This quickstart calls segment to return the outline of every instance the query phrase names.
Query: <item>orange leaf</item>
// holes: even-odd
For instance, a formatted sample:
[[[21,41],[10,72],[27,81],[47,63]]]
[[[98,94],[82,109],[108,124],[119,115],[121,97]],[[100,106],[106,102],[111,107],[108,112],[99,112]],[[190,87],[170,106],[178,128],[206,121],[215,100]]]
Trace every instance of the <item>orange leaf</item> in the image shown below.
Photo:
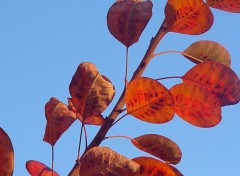
[[[87,62],[82,62],[78,67],[73,77],[69,87],[70,93],[72,97],[71,102],[75,109],[78,114],[78,118],[85,123],[88,123],[96,125],[101,125],[104,119],[101,114],[109,105],[113,98],[115,93],[115,89],[111,82],[104,76],[103,76],[98,72],[96,67],[94,64]]]
[[[79,175],[84,176],[108,176],[110,175],[115,176],[126,175],[137,172],[138,168],[139,170],[139,165],[133,161],[106,147],[95,147],[86,152],[81,161],[80,170],[80,171]]]
[[[172,96],[168,90],[160,83],[157,81],[150,78],[142,77],[140,77],[130,82],[126,89],[125,98],[127,110],[128,113],[141,120],[152,123],[164,123],[169,121],[173,118],[174,114],[174,101]]]
[[[195,63],[202,63],[200,62],[211,60],[219,62],[229,67],[230,67],[231,63],[231,60],[230,55],[226,48],[220,44],[212,41],[206,40],[200,40],[202,41],[198,41],[190,45],[188,48],[184,50],[184,54],[185,53],[191,56],[193,57],[189,57],[184,56],[187,58]],[[194,59],[195,57],[196,59]]]
[[[208,0],[206,1],[207,5],[209,5],[211,7],[221,10],[229,12],[240,13],[240,1],[238,0],[220,0],[222,1],[216,0]]]
[[[206,61],[195,66],[186,73],[182,78],[184,82],[193,84],[192,83],[204,86],[206,87],[217,95],[219,99],[221,106],[230,105],[238,103],[240,100],[240,80],[235,72],[230,68],[220,63],[213,61]]]
[[[49,167],[42,163],[38,161],[32,160],[30,160],[26,162],[26,168],[27,170],[31,176],[52,176],[52,169],[49,168]],[[56,172],[54,171],[53,175],[56,176],[61,176]]]
[[[146,26],[152,15],[152,2],[149,0],[119,0],[113,4],[110,8],[107,15],[107,22],[108,28],[110,32],[116,39],[122,43],[127,47],[128,47],[137,42],[138,41],[141,34]]]
[[[221,120],[221,108],[217,96],[206,88],[200,85],[182,83],[172,87],[170,90],[175,99],[175,108],[176,114],[184,120],[195,126],[206,128],[214,126],[218,124]]]
[[[131,141],[137,148],[163,160],[168,163],[172,164],[176,164],[180,162],[182,154],[180,149],[177,144],[173,141],[163,136],[155,134],[147,134],[140,136],[131,140]]]
[[[137,158],[131,159],[140,165],[139,173],[138,171],[135,175],[134,173],[133,176],[178,176],[173,169],[169,165],[162,162],[153,158],[147,157],[139,157]]]
[[[52,98],[46,103],[45,108],[45,114],[47,122],[47,123],[43,140],[51,145],[54,145],[61,136],[72,124],[76,119],[76,113],[72,112],[74,111],[69,110],[68,106],[61,102],[56,98]]]
[[[12,176],[14,167],[14,153],[12,144],[11,140],[6,132],[1,128],[0,129],[0,175],[3,176]]]
[[[167,26],[167,30],[170,32],[175,32],[185,34],[194,35],[198,35],[203,33],[209,30],[211,27],[213,23],[213,16],[211,11],[209,7],[201,0],[168,0],[168,1],[165,8],[165,21]]]

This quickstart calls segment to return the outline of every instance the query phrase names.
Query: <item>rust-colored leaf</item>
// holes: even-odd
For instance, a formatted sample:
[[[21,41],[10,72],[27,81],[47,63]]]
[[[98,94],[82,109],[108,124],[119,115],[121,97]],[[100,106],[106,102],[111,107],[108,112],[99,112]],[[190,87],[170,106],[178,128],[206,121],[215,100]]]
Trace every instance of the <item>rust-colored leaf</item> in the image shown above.
[[[180,162],[182,154],[180,149],[177,144],[173,141],[163,136],[156,134],[146,134],[141,136],[140,136],[133,139],[131,141],[135,147],[136,146],[139,149],[153,155],[153,156],[157,157],[170,164],[177,164]]]
[[[138,41],[141,34],[146,26],[152,15],[152,2],[149,0],[119,0],[113,4],[110,8],[107,15],[107,22],[108,28],[111,34],[119,41],[127,47],[131,47],[130,46]]]
[[[12,176],[14,167],[14,152],[11,140],[6,132],[1,128],[0,129],[0,175],[3,176]]]
[[[76,113],[70,110],[69,110],[68,106],[63,103],[56,98],[53,97],[46,103],[45,108],[45,114],[47,122],[47,123],[43,140],[51,145],[54,145],[61,136],[72,124],[76,119]]]
[[[135,174],[132,175],[135,176],[180,176],[170,167],[171,166],[167,164],[153,158],[147,157],[139,157],[137,158],[131,159],[140,165],[140,167],[139,171]]]
[[[240,13],[240,1],[238,0],[220,0],[222,1],[216,0],[206,0],[207,5],[209,5],[211,7],[221,10],[229,12],[238,13]]]
[[[198,41],[192,44],[186,49],[183,52],[193,57],[185,57],[197,64],[202,62],[211,60],[219,62],[229,67],[230,67],[231,63],[231,58],[229,53],[225,47],[220,44],[219,43],[207,40],[200,40],[202,41]],[[197,59],[194,59],[195,58]]]
[[[106,147],[95,147],[86,152],[81,161],[80,169],[80,173],[78,173],[82,176],[110,176],[108,175],[115,176],[126,175],[137,172],[138,168],[139,170],[139,165],[133,161]]]
[[[169,121],[173,118],[174,114],[174,100],[172,96],[168,90],[162,84],[157,81],[150,78],[142,77],[140,77],[130,82],[126,89],[125,100],[126,102],[127,112],[137,118],[144,121],[152,123],[164,123]]]
[[[213,23],[213,15],[209,7],[201,0],[168,0],[168,1],[165,8],[165,21],[167,26],[167,30],[170,32],[175,32],[185,34],[194,35],[198,35],[203,33],[209,30],[211,27]]]
[[[93,63],[87,62],[82,62],[78,67],[73,77],[69,87],[70,93],[72,97],[70,100],[75,109],[78,114],[77,116],[81,121],[85,123],[97,125],[101,125],[104,119],[101,114],[109,105],[113,98],[115,93],[115,89],[111,82],[106,77],[102,75],[98,72],[96,67]]]
[[[219,99],[221,106],[230,105],[238,103],[240,100],[240,80],[236,73],[230,68],[218,62],[212,61],[206,61],[195,66],[186,73],[182,78],[184,82],[188,83],[201,85],[206,87],[217,95]]]
[[[33,176],[52,176],[52,169],[49,168],[49,167],[42,163],[38,161],[32,160],[30,160],[26,162],[26,168],[30,175]],[[61,176],[56,172],[54,170],[53,175],[56,176]]]
[[[221,107],[218,99],[216,95],[203,86],[191,84],[182,83],[172,87],[170,90],[175,99],[175,108],[176,114],[184,120],[195,126],[206,128],[215,126],[216,125],[221,121]]]

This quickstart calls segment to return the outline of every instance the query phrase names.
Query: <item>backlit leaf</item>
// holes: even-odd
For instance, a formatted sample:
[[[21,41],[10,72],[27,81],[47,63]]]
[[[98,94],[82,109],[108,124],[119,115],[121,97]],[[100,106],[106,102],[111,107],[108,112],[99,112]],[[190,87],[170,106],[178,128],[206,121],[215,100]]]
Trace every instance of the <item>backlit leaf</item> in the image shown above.
[[[78,67],[73,77],[69,87],[70,93],[72,97],[71,101],[76,110],[78,114],[78,118],[85,123],[93,122],[90,124],[101,125],[104,119],[101,114],[109,105],[113,98],[115,93],[115,89],[111,82],[106,77],[101,75],[97,70],[96,66],[89,62],[82,62]]]
[[[217,95],[219,99],[221,106],[230,105],[238,103],[240,100],[240,80],[236,73],[230,68],[218,62],[212,61],[206,61],[195,66],[186,73],[182,78],[184,82],[198,84],[206,87]]]
[[[86,152],[81,161],[80,172],[79,174],[82,176],[115,176],[126,175],[137,172],[138,168],[139,170],[139,165],[133,161],[106,147],[95,147]]]
[[[49,168],[49,167],[42,163],[38,161],[32,160],[30,160],[26,162],[26,168],[30,175],[33,176],[52,176],[52,169]],[[53,175],[56,176],[61,176],[56,172],[54,170]]]
[[[6,132],[1,128],[0,129],[0,175],[3,176],[12,176],[14,167],[14,153],[12,144],[11,140]]]
[[[139,149],[148,153],[163,160],[168,163],[172,164],[176,164],[180,162],[182,154],[180,149],[177,144],[173,141],[163,136],[155,134],[146,134],[133,139],[131,142]]]
[[[149,0],[119,0],[113,4],[110,8],[107,15],[107,22],[108,28],[110,32],[116,39],[122,43],[127,47],[128,47],[137,42],[138,41],[141,34],[146,26],[152,15],[152,2]]]
[[[172,87],[170,90],[175,99],[175,108],[176,114],[184,120],[195,126],[206,128],[214,126],[218,124],[221,120],[221,107],[219,103],[219,101],[216,95],[203,86],[191,84],[182,83]]]
[[[202,41],[198,41],[192,44],[186,49],[183,52],[195,58],[197,58],[197,60],[189,57],[184,56],[195,63],[202,63],[200,62],[211,60],[219,62],[229,67],[230,67],[231,63],[231,58],[229,53],[225,47],[220,44],[212,41],[206,40],[200,40]]]
[[[174,100],[172,96],[168,90],[160,83],[157,81],[150,78],[142,77],[140,77],[130,82],[126,89],[125,98],[127,110],[128,113],[141,120],[152,123],[164,123],[169,121],[173,118],[174,114]]]
[[[222,1],[216,0],[207,0],[206,2],[209,6],[217,9],[226,11],[231,12],[240,13],[240,1],[238,0],[220,0]]]
[[[175,32],[184,34],[197,35],[201,34],[209,30],[211,27],[213,23],[213,16],[211,11],[209,7],[201,0],[168,0],[168,1],[165,8],[165,21],[167,26],[167,30],[170,32]]]
[[[54,145],[61,136],[72,124],[76,119],[76,113],[72,112],[74,111],[69,110],[68,106],[63,103],[56,98],[53,97],[46,103],[45,108],[45,114],[47,122],[47,123],[43,140],[51,145]]]
[[[167,164],[153,158],[147,157],[139,157],[137,158],[131,159],[140,165],[140,167],[139,171],[135,174],[132,175],[135,176],[178,176],[172,168]]]

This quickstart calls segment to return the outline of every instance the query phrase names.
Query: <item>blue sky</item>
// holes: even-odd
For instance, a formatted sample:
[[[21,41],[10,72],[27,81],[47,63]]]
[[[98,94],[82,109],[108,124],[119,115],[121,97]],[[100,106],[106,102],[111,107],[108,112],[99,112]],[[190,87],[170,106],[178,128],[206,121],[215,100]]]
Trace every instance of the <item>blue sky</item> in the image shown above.
[[[0,89],[1,100],[0,107],[0,126],[8,133],[12,140],[15,152],[15,168],[14,175],[29,175],[25,168],[25,161],[34,159],[51,166],[51,149],[50,145],[42,141],[46,124],[44,112],[45,103],[52,97],[56,97],[66,103],[66,99],[69,95],[68,87],[72,77],[79,63],[86,61],[95,63],[99,71],[110,79],[116,88],[116,95],[114,101],[103,114],[108,115],[123,88],[125,47],[109,34],[106,23],[106,16],[108,9],[114,1],[79,1],[73,0],[69,1],[43,0],[39,1],[25,0],[1,0],[0,5],[0,80],[1,84]],[[109,131],[109,135],[124,135],[135,137],[147,133],[157,133],[165,136],[175,141],[182,148],[183,156],[181,162],[176,167],[187,176],[234,175],[239,172],[240,144],[239,137],[240,133],[239,103],[238,105],[223,107],[222,112],[223,118],[221,123],[216,127],[208,129],[202,129],[190,125],[176,116],[171,122],[161,125],[154,125],[142,122],[130,116],[126,117]],[[240,47],[239,43],[240,15],[212,9],[216,20],[213,26],[206,34],[198,36],[192,36],[170,33],[165,36],[157,49],[158,52],[168,50],[183,50],[192,43],[199,40],[212,40],[220,43],[228,49],[232,58],[232,68],[240,76]],[[66,175],[71,169],[76,159],[80,125],[76,121],[55,145],[55,169],[61,175]],[[153,16],[138,43],[131,47],[129,53],[129,78],[145,52],[150,40],[155,34],[164,17],[163,9],[166,1],[153,0],[154,7]],[[158,57],[151,62],[144,75],[155,78],[176,75],[181,76],[194,64],[177,54],[166,54]],[[111,147],[115,150],[130,158],[148,155],[134,148],[126,139],[111,139],[102,143],[102,145]],[[99,127],[89,126],[88,131],[89,141],[94,135]],[[162,83],[169,87],[180,80],[167,80]]]

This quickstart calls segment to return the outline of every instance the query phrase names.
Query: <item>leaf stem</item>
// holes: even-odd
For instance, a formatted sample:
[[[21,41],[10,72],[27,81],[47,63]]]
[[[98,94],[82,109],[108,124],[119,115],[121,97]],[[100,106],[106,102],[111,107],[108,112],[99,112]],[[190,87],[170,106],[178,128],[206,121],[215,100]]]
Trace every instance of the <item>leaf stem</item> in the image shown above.
[[[177,76],[168,76],[170,77],[159,78],[154,80],[160,81],[158,80],[170,79],[174,78],[181,79],[183,77]]]
[[[126,88],[127,84],[128,70],[128,47],[126,47],[126,57],[125,70],[125,76],[124,83],[125,81],[124,86],[124,90]]]
[[[54,175],[54,145],[52,145],[52,152],[51,150],[52,154],[52,167],[51,165],[52,169],[52,176]]]
[[[121,120],[126,116],[129,114],[127,113],[125,114],[115,121],[114,122],[112,125],[113,126]]]
[[[157,53],[153,55],[153,59],[155,57],[163,54],[176,53],[180,54],[186,57],[191,59],[192,60],[199,62],[203,62],[203,61],[199,59],[184,52],[179,51],[175,50],[168,50],[170,51],[165,51]]]
[[[124,89],[116,104],[108,117],[105,119],[103,124],[94,138],[87,148],[84,153],[85,153],[90,149],[94,147],[99,146],[100,144],[104,139],[108,131],[112,126],[113,123],[120,113],[125,103],[124,99],[125,93],[125,87]],[[161,40],[165,35],[167,32],[165,21],[163,21],[163,22],[154,38],[151,39],[149,46],[142,60],[137,68],[134,73],[131,79],[132,80],[141,76],[150,61],[153,57],[155,51],[158,45]],[[77,176],[79,173],[79,164],[77,161],[68,175],[69,176]]]
[[[84,124],[82,121],[81,127],[79,139],[79,143],[77,156],[77,160],[81,159],[80,158],[80,152],[81,146],[82,136],[84,125]]]

